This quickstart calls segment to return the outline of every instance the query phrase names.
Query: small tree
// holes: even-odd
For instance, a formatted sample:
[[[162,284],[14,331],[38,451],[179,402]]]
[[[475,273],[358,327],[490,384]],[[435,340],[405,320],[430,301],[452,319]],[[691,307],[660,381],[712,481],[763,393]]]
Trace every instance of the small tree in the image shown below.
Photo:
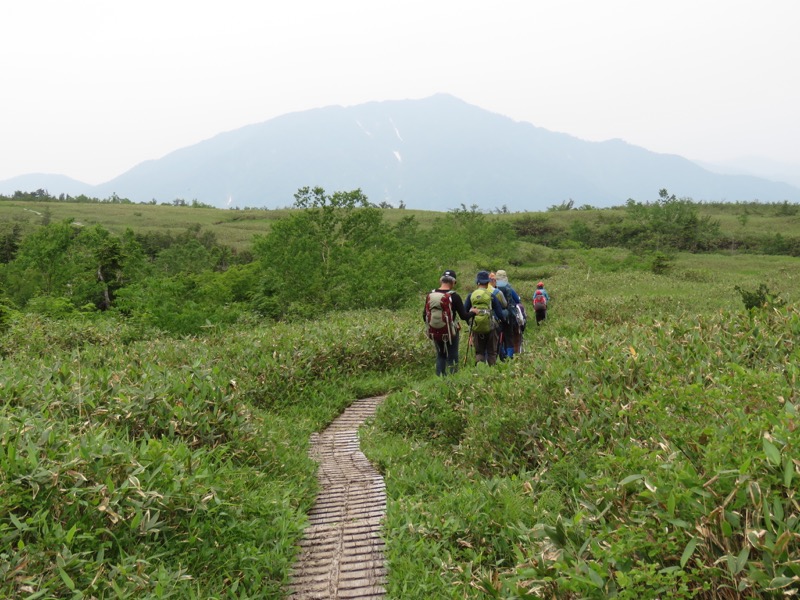
[[[413,219],[404,219],[394,227],[384,224],[382,211],[370,203],[361,190],[328,194],[320,187],[312,188],[304,187],[295,194],[295,211],[274,223],[269,234],[255,238],[253,250],[258,262],[259,282],[252,298],[257,310],[277,319],[290,315],[313,315],[331,310],[370,306],[396,307],[408,297],[408,288],[415,288],[414,282],[421,270],[417,249],[410,241],[417,235]]]
[[[750,310],[762,308],[766,308],[779,307],[785,305],[785,301],[779,297],[779,295],[770,291],[766,284],[761,283],[757,289],[753,291],[744,290],[739,285],[733,287],[739,293],[746,309]]]

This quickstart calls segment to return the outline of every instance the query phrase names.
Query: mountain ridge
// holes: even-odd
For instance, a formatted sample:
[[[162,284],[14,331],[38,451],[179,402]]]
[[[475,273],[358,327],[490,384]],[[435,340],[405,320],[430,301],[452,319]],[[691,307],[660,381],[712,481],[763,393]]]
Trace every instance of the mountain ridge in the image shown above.
[[[177,149],[161,158],[144,161],[109,181],[78,192],[101,199],[115,195],[138,202],[170,202],[175,199],[196,200],[216,206],[280,207],[291,205],[295,190],[305,186],[320,186],[329,191],[360,189],[374,202],[445,211],[462,204],[490,210],[502,206],[514,211],[543,209],[566,200],[599,207],[623,204],[629,197],[642,201],[656,199],[659,188],[700,201],[800,201],[800,187],[744,174],[718,174],[678,155],[660,154],[615,139],[599,142],[586,141],[482,109],[445,93],[418,100],[375,101],[348,107],[329,106],[286,114],[217,135],[193,145]]]

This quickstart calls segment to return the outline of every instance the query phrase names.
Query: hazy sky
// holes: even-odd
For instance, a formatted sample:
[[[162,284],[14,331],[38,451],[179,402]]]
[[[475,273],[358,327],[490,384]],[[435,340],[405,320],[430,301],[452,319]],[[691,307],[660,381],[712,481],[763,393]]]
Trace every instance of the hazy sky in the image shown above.
[[[54,0],[8,0],[0,5],[0,180],[31,172],[61,173],[94,185],[109,180],[139,163],[225,132],[291,112],[326,106],[423,97],[442,92],[514,119],[593,141],[619,138],[650,150],[712,161],[755,155],[800,165],[800,0],[674,0],[656,3],[639,0],[505,0],[498,2],[463,0]]]

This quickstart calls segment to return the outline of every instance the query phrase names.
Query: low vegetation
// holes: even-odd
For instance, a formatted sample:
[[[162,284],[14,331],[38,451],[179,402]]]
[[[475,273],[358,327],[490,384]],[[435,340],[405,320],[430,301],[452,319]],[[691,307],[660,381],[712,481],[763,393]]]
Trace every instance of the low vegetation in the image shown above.
[[[367,452],[386,474],[390,503],[387,531],[392,597],[493,598],[744,598],[781,597],[800,583],[800,508],[796,500],[798,468],[798,348],[800,312],[771,304],[746,310],[734,293],[721,301],[715,286],[669,280],[684,296],[664,296],[661,302],[639,296],[651,277],[598,273],[589,278],[589,290],[564,293],[573,274],[554,277],[550,288],[559,291],[545,326],[527,332],[526,353],[495,369],[465,369],[446,384],[429,380],[389,396],[367,436]],[[800,268],[785,262],[786,285],[796,289]]]
[[[409,385],[427,366],[421,340],[405,334],[399,318],[387,312],[368,330],[363,325],[363,315],[340,313],[335,320],[320,323],[229,328],[197,338],[138,338],[127,326],[111,322],[74,319],[64,322],[33,316],[11,318],[2,341],[5,358],[0,364],[0,490],[0,596],[12,598],[100,597],[143,598],[277,597],[285,584],[297,540],[316,491],[315,464],[306,457],[309,436],[338,414],[355,397]],[[376,348],[374,335],[386,342]]]
[[[791,596],[800,585],[800,506],[797,502],[800,265],[794,257],[738,242],[732,250],[724,216],[747,210],[736,237],[794,205],[701,206],[663,194],[656,202],[600,211],[566,206],[539,214],[485,214],[467,206],[419,220],[409,211],[374,208],[358,191],[329,194],[319,188],[298,190],[294,205],[244,246],[223,243],[213,227],[190,218],[194,214],[228,215],[226,211],[187,206],[92,205],[99,222],[106,208],[129,211],[120,230],[66,216],[45,222],[6,221],[0,232],[0,598],[280,598],[316,488],[315,465],[306,455],[309,439],[356,397],[389,392],[376,417],[361,433],[365,450],[385,476],[389,501],[386,529],[390,598],[777,598]],[[465,363],[453,378],[434,378],[433,353],[420,327],[422,297],[445,267],[460,272],[459,291],[467,293],[478,268],[505,268],[528,306],[536,281],[544,278],[553,301],[543,326],[528,325],[523,353],[492,368]],[[136,228],[137,211],[181,211],[186,225],[170,232]],[[772,233],[788,241],[800,235],[786,214]]]

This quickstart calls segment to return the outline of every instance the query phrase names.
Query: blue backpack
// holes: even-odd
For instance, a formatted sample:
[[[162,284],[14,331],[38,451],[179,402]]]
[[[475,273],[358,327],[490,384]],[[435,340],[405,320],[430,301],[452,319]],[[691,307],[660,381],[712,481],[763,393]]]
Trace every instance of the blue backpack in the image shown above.
[[[497,287],[503,294],[506,299],[507,305],[506,309],[503,313],[507,316],[508,322],[510,325],[520,324],[518,319],[523,318],[521,325],[524,325],[524,315],[520,309],[520,308],[514,299],[514,289],[509,285],[506,285]]]

